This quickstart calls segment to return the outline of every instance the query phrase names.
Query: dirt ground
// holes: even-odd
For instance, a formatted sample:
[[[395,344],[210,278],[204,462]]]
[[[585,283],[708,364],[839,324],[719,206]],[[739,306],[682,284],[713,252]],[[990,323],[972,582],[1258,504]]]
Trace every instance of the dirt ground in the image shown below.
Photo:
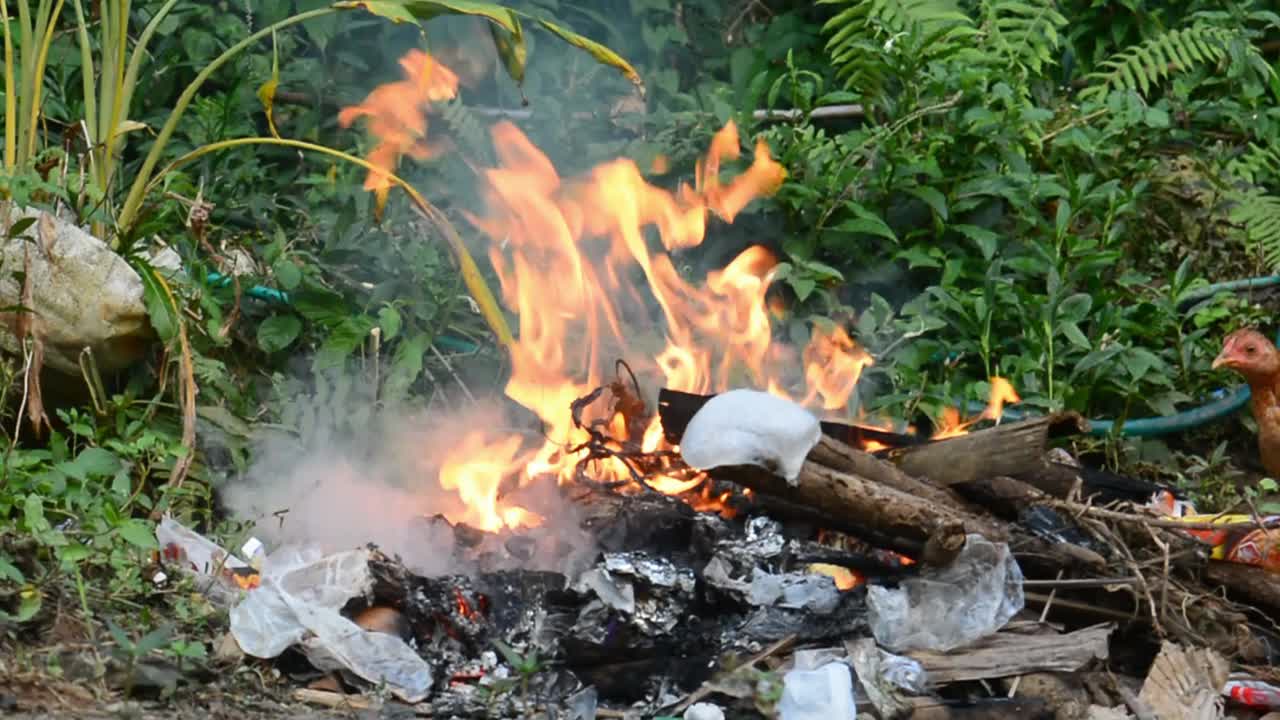
[[[286,678],[265,677],[254,669],[230,669],[224,675],[184,682],[168,698],[152,691],[149,698],[127,701],[114,678],[72,680],[31,666],[28,658],[16,658],[11,654],[0,658],[0,718],[7,720],[272,720],[387,720],[416,717],[411,709],[404,705],[389,704],[378,710],[343,708],[334,709],[318,708],[291,701],[289,695],[299,685]]]

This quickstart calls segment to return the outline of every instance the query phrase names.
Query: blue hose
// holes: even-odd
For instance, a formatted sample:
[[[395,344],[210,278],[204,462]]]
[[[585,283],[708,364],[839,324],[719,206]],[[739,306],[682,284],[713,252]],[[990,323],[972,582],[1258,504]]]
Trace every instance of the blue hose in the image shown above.
[[[264,302],[286,305],[290,303],[288,294],[283,291],[259,285],[254,285],[243,292],[247,296]],[[476,352],[480,349],[478,344],[466,339],[445,335],[434,339],[433,343],[444,350],[463,353],[471,353]],[[211,272],[206,275],[208,283],[217,287],[225,287],[232,283],[232,278],[216,272]]]

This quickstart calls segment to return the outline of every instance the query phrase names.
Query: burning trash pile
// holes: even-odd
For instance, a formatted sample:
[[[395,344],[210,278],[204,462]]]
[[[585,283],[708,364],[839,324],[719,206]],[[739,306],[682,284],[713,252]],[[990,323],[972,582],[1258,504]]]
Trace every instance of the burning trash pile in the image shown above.
[[[721,165],[737,158],[741,141],[732,123],[717,132],[692,184],[671,192],[648,183],[635,163],[621,159],[566,179],[513,123],[500,123],[491,130],[499,166],[481,171],[486,210],[467,218],[490,242],[504,302],[520,319],[506,396],[538,416],[545,442],[529,448],[526,435],[478,425],[439,457],[435,501],[399,539],[450,559],[450,572],[426,572],[377,543],[333,552],[283,545],[239,559],[170,520],[159,528],[163,555],[173,567],[197,573],[231,613],[232,636],[245,654],[286,664],[330,689],[303,693],[311,701],[358,706],[376,701],[339,692],[375,688],[433,718],[600,717],[964,718],[995,717],[1165,718],[1252,717],[1280,706],[1280,675],[1270,668],[1280,652],[1280,518],[1197,516],[1160,487],[1083,466],[1053,443],[1087,429],[1072,413],[1001,423],[1002,407],[1019,399],[1008,380],[992,377],[989,408],[974,418],[950,414],[927,440],[860,411],[858,379],[875,360],[838,326],[815,329],[803,350],[774,341],[773,318],[783,311],[770,289],[778,262],[767,248],[752,245],[696,283],[678,269],[672,255],[703,243],[713,216],[730,223],[749,203],[776,190],[785,173],[761,142],[744,172],[725,183]],[[364,116],[378,141],[366,187],[380,193],[402,157],[429,158],[445,146],[425,138],[431,104],[454,97],[458,80],[431,56],[415,51],[404,59],[405,80],[380,87],[340,118],[345,126]]]

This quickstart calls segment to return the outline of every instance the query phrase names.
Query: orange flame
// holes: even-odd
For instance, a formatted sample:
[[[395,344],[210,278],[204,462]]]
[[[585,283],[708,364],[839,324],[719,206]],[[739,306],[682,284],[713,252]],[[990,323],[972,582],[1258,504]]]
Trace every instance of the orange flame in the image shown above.
[[[934,435],[935,440],[967,434],[973,425],[983,420],[999,421],[1002,416],[1004,405],[1020,402],[1021,398],[1008,380],[994,375],[990,380],[990,390],[988,404],[981,414],[967,421],[962,421],[958,410],[954,408],[945,408],[938,430]]]
[[[633,161],[620,158],[597,166],[581,177],[563,179],[551,161],[513,123],[501,121],[491,129],[498,167],[483,169],[485,211],[468,219],[491,240],[489,256],[500,282],[502,301],[519,317],[518,340],[510,349],[512,368],[505,394],[540,416],[548,441],[530,453],[520,453],[520,436],[492,437],[473,432],[448,455],[438,477],[443,488],[456,491],[466,510],[445,516],[488,531],[539,523],[540,518],[499,501],[501,481],[514,478],[523,485],[547,474],[568,483],[584,453],[572,450],[590,438],[573,423],[570,405],[605,382],[616,358],[625,357],[639,374],[675,390],[705,394],[753,384],[831,414],[844,409],[864,369],[874,361],[841,327],[815,331],[801,358],[802,372],[787,349],[772,342],[771,317],[782,316],[778,300],[767,297],[777,260],[764,246],[747,246],[723,269],[707,273],[701,284],[688,281],[670,254],[702,244],[711,214],[729,223],[755,199],[775,193],[786,175],[763,140],[757,141],[749,167],[726,182],[720,177],[724,162],[739,159],[742,142],[732,121],[715,133],[705,157],[697,164],[694,186],[683,184],[673,192],[650,184]],[[380,170],[369,174],[364,187],[385,194],[390,173],[402,157],[425,158],[437,152],[426,140],[428,106],[456,95],[458,76],[425,53],[414,49],[400,62],[407,79],[377,87],[361,104],[342,110],[338,120],[345,127],[364,115],[378,144],[368,158]],[[646,451],[668,449],[656,414],[641,434],[614,409],[587,408],[583,421],[604,423],[616,437],[638,443]],[[721,509],[727,497],[712,495],[704,477],[657,477],[650,484],[664,493],[684,495],[696,508]],[[629,482],[631,473],[618,459],[606,459],[590,467],[595,480]],[[655,328],[646,310],[650,298],[658,307],[665,323]],[[658,173],[670,167],[663,157],[653,167]]]

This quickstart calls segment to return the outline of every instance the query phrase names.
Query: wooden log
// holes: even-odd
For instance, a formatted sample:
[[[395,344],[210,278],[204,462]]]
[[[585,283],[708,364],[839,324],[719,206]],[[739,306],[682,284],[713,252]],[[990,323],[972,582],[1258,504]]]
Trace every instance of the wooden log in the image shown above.
[[[1214,560],[1209,562],[1205,572],[1208,579],[1225,587],[1231,592],[1254,603],[1266,606],[1276,613],[1280,613],[1280,573],[1275,573],[1259,567],[1238,563]]]
[[[1107,659],[1109,653],[1108,638],[1117,626],[1113,622],[1062,634],[1054,633],[1031,635],[1002,631],[981,640],[965,648],[946,653],[923,651],[914,651],[905,654],[921,663],[933,685],[944,685],[957,682],[1017,676],[1037,672],[1074,672],[1095,659]]]
[[[820,508],[827,514],[856,521],[857,525],[889,537],[899,537],[923,543],[944,526],[960,522],[971,532],[979,533],[993,541],[1008,541],[1008,529],[987,518],[958,511],[950,507],[935,505],[929,501],[850,473],[844,473],[806,460],[794,487],[780,477],[756,466],[738,466],[719,468],[711,471],[712,477],[748,487],[759,493],[775,496],[809,507]]]
[[[808,455],[808,459],[830,468],[863,477],[899,491],[910,494],[933,503],[968,512],[972,511],[957,493],[909,475],[892,463],[832,438],[824,436]]]
[[[994,518],[957,510],[875,482],[851,473],[843,473],[807,460],[794,486],[774,474],[756,466],[737,466],[718,468],[710,472],[713,478],[750,488],[758,493],[810,508],[818,508],[826,515],[842,519],[837,529],[870,541],[868,535],[873,534],[878,538],[873,544],[917,558],[922,557],[906,549],[908,545],[916,547],[939,535],[953,535],[957,524],[994,542],[1009,542],[1022,562],[1024,558],[1044,569],[1085,568],[1096,570],[1105,566],[1105,560],[1086,549],[1064,543],[1052,543]]]
[[[1006,423],[959,436],[912,447],[898,448],[889,451],[886,456],[908,475],[926,478],[937,485],[948,486],[999,475],[1021,476],[1043,469],[1048,439],[1084,432],[1088,426],[1079,414],[1069,411],[1024,421]]]

